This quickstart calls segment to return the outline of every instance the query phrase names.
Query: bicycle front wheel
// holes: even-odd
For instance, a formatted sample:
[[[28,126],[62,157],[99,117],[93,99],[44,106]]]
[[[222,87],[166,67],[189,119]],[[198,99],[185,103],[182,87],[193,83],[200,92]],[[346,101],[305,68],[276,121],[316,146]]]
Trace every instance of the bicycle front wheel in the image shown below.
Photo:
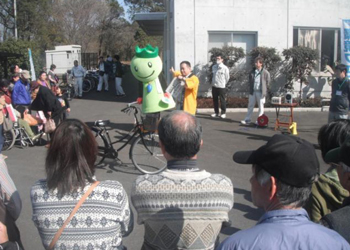
[[[167,162],[162,153],[159,143],[159,136],[156,134],[143,134],[138,137],[133,143],[131,147],[130,152],[131,159],[136,168],[143,173],[148,174],[156,174],[162,172],[166,167]]]

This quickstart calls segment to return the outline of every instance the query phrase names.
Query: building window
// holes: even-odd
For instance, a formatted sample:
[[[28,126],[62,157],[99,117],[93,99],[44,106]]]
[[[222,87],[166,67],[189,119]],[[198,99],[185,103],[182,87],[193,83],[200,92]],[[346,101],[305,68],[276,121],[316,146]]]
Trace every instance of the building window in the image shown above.
[[[326,65],[333,67],[340,61],[340,42],[339,29],[321,28],[306,28],[301,27],[293,29],[293,46],[303,46],[318,50],[319,56],[319,60],[318,60],[314,70],[317,72],[324,71]]]
[[[245,50],[244,51],[246,54],[250,52],[253,48],[257,46],[257,32],[209,32],[209,33],[208,51],[213,48],[221,48],[225,46],[241,47]],[[241,66],[243,63],[243,65],[250,60],[245,59],[241,62]],[[210,53],[208,53],[208,63],[210,60]]]

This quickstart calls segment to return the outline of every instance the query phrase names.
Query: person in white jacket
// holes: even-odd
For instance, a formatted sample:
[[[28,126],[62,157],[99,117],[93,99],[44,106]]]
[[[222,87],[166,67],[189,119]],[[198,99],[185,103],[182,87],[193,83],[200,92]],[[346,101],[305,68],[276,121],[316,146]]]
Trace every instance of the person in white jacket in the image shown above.
[[[226,84],[228,83],[230,76],[228,67],[223,63],[224,59],[222,54],[218,54],[216,58],[216,63],[212,68],[213,77],[212,78],[212,92],[214,108],[215,113],[210,116],[215,117],[227,118],[226,117],[226,102],[225,98],[226,90]],[[219,113],[219,99],[220,97],[221,111],[221,116]]]

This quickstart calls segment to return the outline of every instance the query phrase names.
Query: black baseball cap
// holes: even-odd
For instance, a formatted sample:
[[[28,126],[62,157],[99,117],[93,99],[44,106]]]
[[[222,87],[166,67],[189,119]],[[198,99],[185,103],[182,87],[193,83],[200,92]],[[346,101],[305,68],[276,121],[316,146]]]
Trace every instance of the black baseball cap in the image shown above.
[[[236,152],[233,156],[234,161],[241,164],[256,164],[273,176],[284,183],[296,187],[309,187],[315,180],[314,176],[319,174],[319,162],[313,145],[307,141],[297,137],[278,134],[270,138],[266,144],[254,151],[242,151]]]
[[[350,135],[348,135],[345,140],[343,144],[339,147],[331,150],[326,153],[325,157],[325,161],[328,163],[337,163],[341,162],[347,165],[348,166],[350,166]]]

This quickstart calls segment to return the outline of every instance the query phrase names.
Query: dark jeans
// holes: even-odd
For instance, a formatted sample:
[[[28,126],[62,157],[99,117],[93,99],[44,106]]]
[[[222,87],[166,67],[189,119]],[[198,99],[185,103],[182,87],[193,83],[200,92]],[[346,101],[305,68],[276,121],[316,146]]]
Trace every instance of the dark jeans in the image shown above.
[[[212,92],[214,108],[216,114],[219,114],[219,99],[220,97],[221,110],[221,114],[225,114],[226,112],[226,102],[225,97],[226,89],[224,88],[220,88],[212,87]]]

